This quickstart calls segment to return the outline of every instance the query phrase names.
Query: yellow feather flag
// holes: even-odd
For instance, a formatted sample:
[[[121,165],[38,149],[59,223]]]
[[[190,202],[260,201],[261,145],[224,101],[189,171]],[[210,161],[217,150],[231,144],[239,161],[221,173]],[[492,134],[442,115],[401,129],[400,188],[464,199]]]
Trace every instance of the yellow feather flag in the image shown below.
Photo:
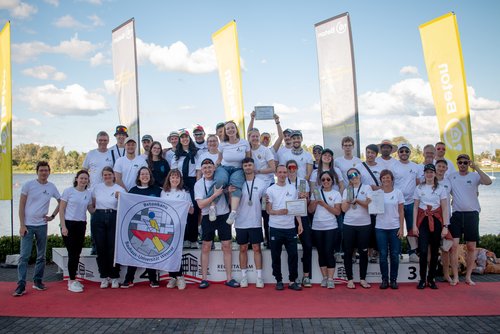
[[[1,93],[0,106],[1,110],[0,115],[0,200],[12,200],[12,101],[11,78],[10,22],[7,22],[0,33],[0,95]]]

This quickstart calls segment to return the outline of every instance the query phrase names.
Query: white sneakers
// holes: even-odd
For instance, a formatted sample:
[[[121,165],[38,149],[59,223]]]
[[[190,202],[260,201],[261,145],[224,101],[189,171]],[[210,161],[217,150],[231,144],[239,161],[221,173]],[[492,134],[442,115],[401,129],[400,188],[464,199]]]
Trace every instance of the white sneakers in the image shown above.
[[[103,278],[101,281],[100,287],[101,289],[105,289],[109,287],[110,283],[112,289],[115,289],[120,287],[118,279]],[[81,286],[81,283],[80,284]]]
[[[248,287],[248,278],[246,277],[242,277],[242,279],[240,281],[240,286],[241,288],[245,288]]]
[[[101,281],[100,287],[101,289],[105,289],[109,287],[109,283],[110,283],[108,278],[103,278]]]
[[[170,289],[172,289],[176,287],[180,290],[184,290],[186,287],[186,282],[183,276],[180,276],[176,278],[171,278],[168,283],[166,287]]]
[[[263,279],[258,277],[256,281],[256,288],[264,288],[264,283]]]
[[[237,213],[236,211],[231,211],[226,221],[227,224],[232,225],[234,224]]]
[[[69,282],[68,280],[68,290],[72,292],[79,293],[83,292],[83,285],[78,281],[74,280],[70,280]]]
[[[174,278],[171,278],[168,283],[166,287],[170,289],[172,289],[176,287],[176,281],[178,281]]]
[[[325,286],[329,289],[334,289],[335,287],[334,280],[332,279],[328,279],[327,282],[327,286]]]
[[[115,278],[116,279],[112,279],[111,282],[111,287],[112,289],[116,289],[120,287],[119,282],[119,280]]]
[[[209,221],[215,221],[216,219],[216,209],[215,205],[210,205],[209,208]]]

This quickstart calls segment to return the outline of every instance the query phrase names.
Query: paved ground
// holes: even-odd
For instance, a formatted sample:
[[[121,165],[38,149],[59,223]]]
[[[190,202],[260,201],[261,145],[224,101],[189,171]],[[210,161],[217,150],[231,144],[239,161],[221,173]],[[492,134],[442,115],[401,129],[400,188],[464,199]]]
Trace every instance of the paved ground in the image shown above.
[[[500,316],[490,317],[416,317],[394,318],[373,318],[357,319],[353,318],[331,319],[225,319],[221,320],[211,319],[85,319],[63,318],[34,318],[4,317],[0,316],[0,333],[91,333],[95,334],[104,333],[251,333],[381,333],[497,333],[500,326]],[[13,290],[17,279],[17,269],[0,268],[0,281],[5,281],[13,282]],[[62,274],[57,274],[57,265],[48,265],[45,274],[45,281],[57,281],[62,279]],[[475,276],[476,281],[500,281],[500,275]],[[33,266],[29,266],[28,279],[32,276]],[[4,303],[10,301],[2,296],[0,303]]]

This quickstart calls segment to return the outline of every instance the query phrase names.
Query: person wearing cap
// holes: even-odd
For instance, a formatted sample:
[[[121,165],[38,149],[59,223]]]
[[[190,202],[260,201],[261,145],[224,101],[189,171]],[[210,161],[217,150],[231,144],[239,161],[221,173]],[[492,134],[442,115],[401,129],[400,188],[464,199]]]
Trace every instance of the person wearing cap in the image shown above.
[[[295,129],[290,136],[292,140],[292,149],[283,154],[280,158],[280,164],[286,164],[290,160],[295,160],[298,166],[297,175],[305,180],[309,181],[313,168],[313,157],[309,151],[302,149],[302,143],[303,139],[301,131]]]
[[[355,167],[358,164],[362,161],[357,157],[353,155],[354,148],[355,146],[355,142],[353,138],[349,136],[342,138],[341,144],[344,155],[341,157],[337,157],[335,160],[335,167],[340,168],[341,173],[345,188],[349,183],[347,175],[347,171],[351,168]]]
[[[202,238],[201,265],[202,279],[199,285],[200,289],[208,288],[210,284],[208,280],[208,270],[209,260],[212,243],[214,239],[216,230],[222,245],[223,259],[227,278],[225,284],[230,287],[239,287],[239,283],[232,278],[232,250],[231,245],[232,239],[231,230],[231,226],[226,223],[229,212],[229,208],[225,197],[217,201],[215,199],[222,195],[224,190],[222,186],[219,187],[215,186],[214,174],[215,168],[213,161],[209,158],[205,158],[201,163],[201,168],[203,176],[196,182],[194,187],[195,199],[201,211],[202,217],[201,223],[202,229]],[[209,208],[212,204],[216,206],[216,219],[212,221],[209,218]],[[214,189],[210,195],[209,188]]]
[[[313,148],[313,159],[314,157],[313,166],[313,170],[316,170],[318,167],[319,162],[323,151],[323,147],[320,145],[314,145]]]
[[[418,238],[418,249],[420,254],[419,261],[419,271],[420,279],[417,288],[423,289],[427,286],[434,290],[438,288],[435,282],[441,238],[448,234],[448,227],[449,217],[447,201],[447,194],[444,188],[440,186],[436,177],[436,167],[432,164],[428,164],[424,166],[425,180],[416,187],[414,194],[414,202],[412,234]],[[430,252],[430,260],[428,263],[429,250]]]
[[[466,270],[465,283],[469,285],[475,285],[471,278],[472,271],[475,267],[476,249],[477,242],[479,241],[479,219],[480,205],[478,199],[479,185],[491,185],[492,181],[489,176],[480,169],[470,158],[467,154],[460,154],[457,158],[458,171],[450,174],[449,179],[451,184],[452,206],[452,211],[450,229],[453,239],[453,245],[451,249],[451,263],[454,282],[458,283],[458,246],[460,241],[460,237],[463,236],[467,249]],[[470,166],[473,172],[468,171]]]
[[[292,141],[291,136],[292,132],[294,132],[292,129],[288,128],[283,131],[283,140],[285,144],[284,146],[279,147],[279,148],[276,152],[275,156],[276,164],[283,162],[284,165],[286,162],[284,157],[282,157],[292,149]]]
[[[116,162],[113,169],[114,169],[116,179],[116,183],[128,191],[135,186],[135,182],[139,171],[142,167],[147,167],[146,160],[141,156],[136,156],[137,144],[134,138],[128,137],[125,142],[125,149],[126,151],[125,156],[120,157]]]
[[[221,142],[224,140],[224,122],[220,122],[216,124],[216,135],[218,138],[220,143]]]
[[[98,184],[102,182],[102,171],[105,166],[113,167],[113,161],[111,155],[111,151],[107,147],[109,140],[109,135],[105,131],[101,131],[97,134],[96,141],[98,147],[88,152],[81,168],[88,171],[90,175],[90,188],[91,190]]]
[[[445,143],[440,141],[435,144],[435,160],[434,164],[437,160],[445,160],[447,163],[448,169],[447,169],[445,177],[448,177],[451,173],[456,171],[455,165],[453,163],[450,159],[445,158],[446,150],[446,145]]]
[[[197,241],[198,237],[198,218],[200,214],[200,209],[195,201],[195,193],[194,189],[197,178],[196,168],[197,162],[200,158],[199,151],[187,130],[183,129],[179,133],[180,138],[176,148],[174,157],[170,165],[172,169],[177,169],[181,172],[183,179],[184,186],[189,190],[194,206],[194,212],[188,216],[184,237],[184,247],[194,248],[198,247]]]
[[[197,125],[193,130],[193,134],[195,142],[194,141],[195,146],[199,149],[200,154],[205,152],[208,151],[207,143],[205,140],[205,133],[204,129],[201,125]]]
[[[267,132],[262,132],[260,137],[260,141],[261,145],[270,149],[274,158],[276,164],[279,160],[277,153],[279,150],[283,141],[284,136],[282,128],[281,128],[279,116],[275,113],[273,116],[276,126],[278,137],[271,147],[271,135]],[[250,132],[250,129],[254,128],[255,114],[255,110],[250,114],[251,118],[249,124],[247,128],[247,133]]]
[[[176,147],[179,142],[179,133],[176,131],[172,131],[167,138],[168,143],[172,146],[163,150],[163,156],[170,165],[175,154]]]
[[[380,156],[376,158],[376,162],[381,165],[382,169],[387,169],[393,171],[393,165],[398,161],[394,158],[390,155],[394,153],[397,151],[398,147],[395,145],[389,140],[388,139],[384,139],[378,146],[379,148]]]
[[[207,136],[207,146],[208,150],[205,152],[201,153],[199,159],[197,159],[196,169],[197,175],[197,180],[201,179],[202,174],[201,167],[201,163],[204,159],[208,158],[212,160],[214,163],[214,165],[217,161],[219,156],[218,145],[219,147],[219,140],[217,135],[211,134]]]
[[[244,174],[242,168],[242,160],[246,157],[251,157],[251,152],[250,145],[247,140],[240,138],[239,132],[235,121],[227,121],[224,127],[224,141],[219,146],[219,157],[216,163],[217,167],[214,177],[216,188],[225,188],[231,185],[237,188],[231,193],[230,200],[231,211],[225,223],[230,225],[234,224],[241,196],[242,187],[245,180]],[[209,219],[213,221],[217,213],[215,203],[209,207]],[[209,196],[213,195],[214,185],[209,189]],[[218,195],[215,202],[220,200]]]
[[[153,137],[150,135],[147,134],[142,137],[141,141],[143,149],[143,154],[140,155],[146,160],[148,157],[151,147],[153,141]]]
[[[111,154],[113,165],[115,164],[117,159],[123,156],[125,156],[126,152],[125,151],[125,140],[127,139],[128,135],[128,128],[122,125],[118,125],[116,128],[114,136],[116,139],[116,144],[109,149]]]

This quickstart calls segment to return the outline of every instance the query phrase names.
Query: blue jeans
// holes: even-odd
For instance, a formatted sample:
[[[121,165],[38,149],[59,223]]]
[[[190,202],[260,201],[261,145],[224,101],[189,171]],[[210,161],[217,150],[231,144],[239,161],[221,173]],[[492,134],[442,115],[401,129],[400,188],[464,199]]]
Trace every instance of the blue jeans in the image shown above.
[[[404,214],[407,231],[408,232],[412,230],[413,226],[413,216],[414,202],[410,204],[404,205]],[[414,253],[416,253],[416,249],[409,249],[408,254],[410,255]],[[399,253],[402,253],[401,249]],[[409,244],[408,242],[408,247],[410,247]]]
[[[397,235],[398,231],[398,228],[389,230],[376,228],[375,231],[378,247],[380,255],[380,268],[383,281],[389,281],[388,264],[388,254],[390,254],[390,281],[396,281],[398,273],[399,267],[399,251],[401,247],[401,242]]]
[[[245,181],[245,177],[242,168],[240,168],[229,166],[224,166],[220,165],[216,170],[214,176],[214,184],[210,187],[207,198],[212,195],[214,191],[213,186],[218,187],[216,188],[225,187],[231,185],[237,188],[232,194],[233,196],[241,198],[242,192],[242,187]]]
[[[33,238],[36,238],[37,255],[35,269],[33,279],[36,282],[41,282],[44,276],[45,262],[47,239],[47,224],[39,226],[27,226],[27,233],[21,238],[20,251],[20,260],[18,266],[18,284],[25,285],[26,281],[27,267],[29,259],[31,255],[33,243]]]

